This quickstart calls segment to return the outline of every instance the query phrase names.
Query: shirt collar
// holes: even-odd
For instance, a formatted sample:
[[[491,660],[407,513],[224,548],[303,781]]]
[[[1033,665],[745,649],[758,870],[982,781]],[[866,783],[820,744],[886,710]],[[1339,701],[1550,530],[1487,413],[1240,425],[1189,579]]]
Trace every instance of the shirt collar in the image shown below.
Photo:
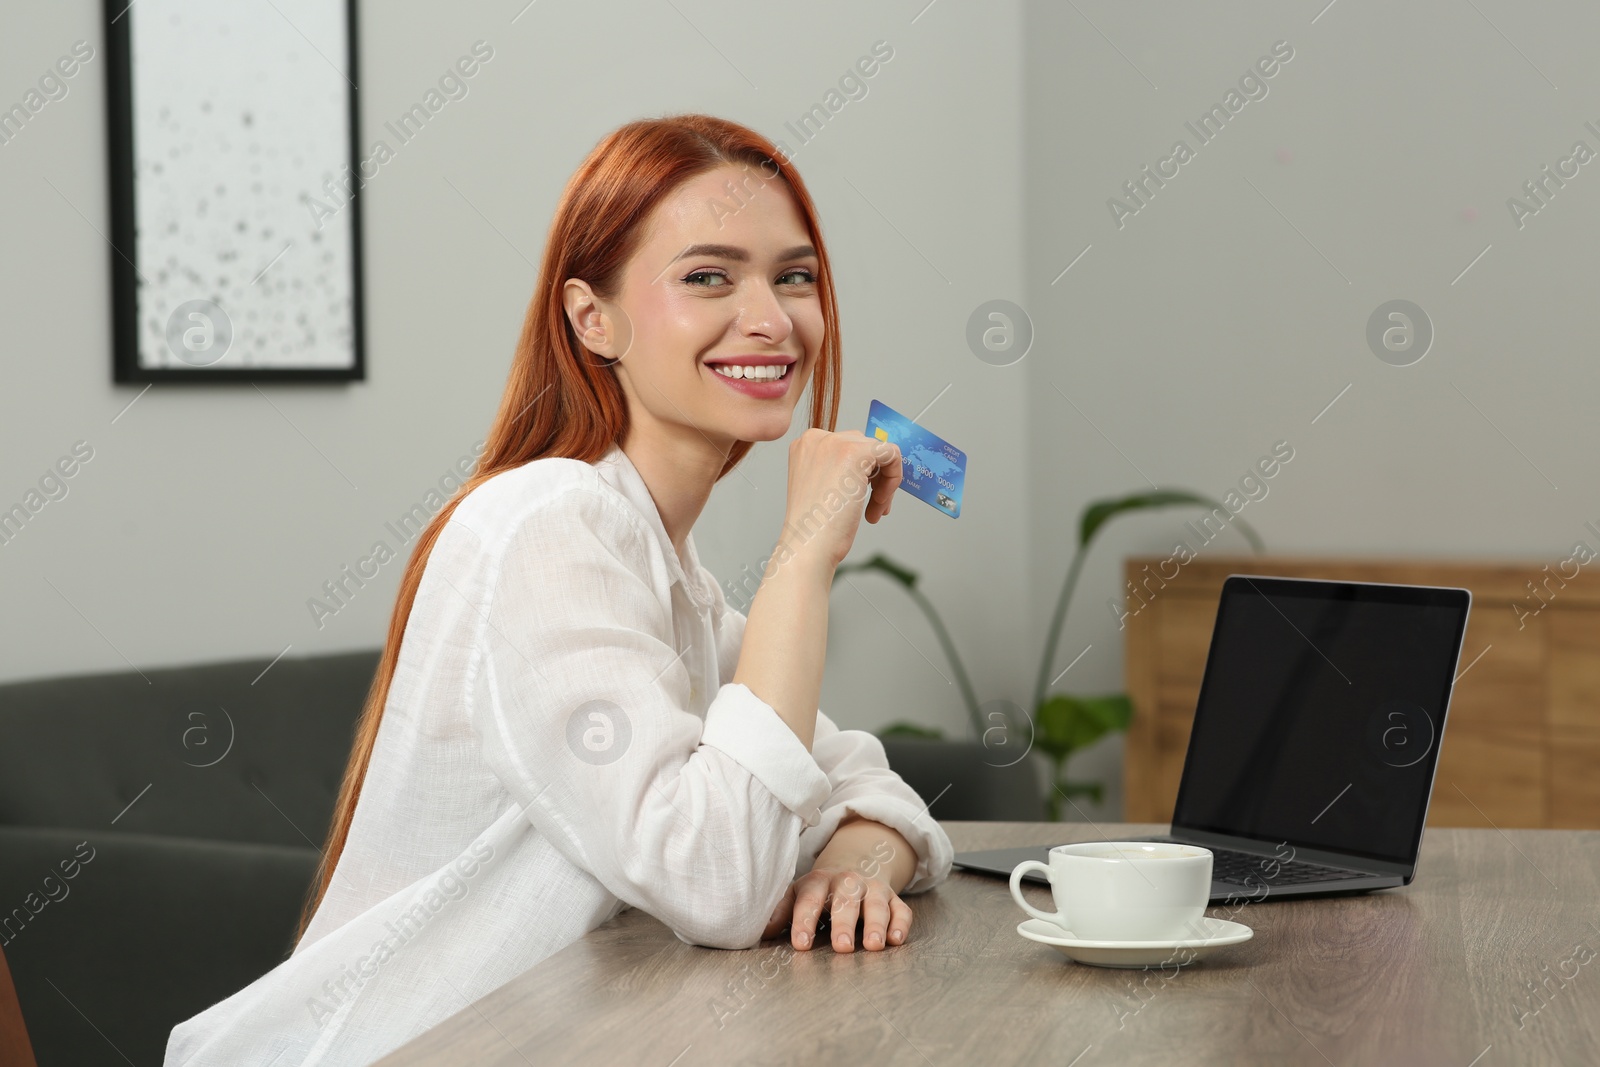
[[[643,479],[632,462],[619,445],[614,443],[595,464],[604,479],[621,493],[640,513],[655,536],[673,582],[681,583],[691,600],[701,607],[709,607],[713,602],[712,592],[702,584],[701,568],[691,531],[685,538],[686,561],[680,559],[661,520],[658,508]]]

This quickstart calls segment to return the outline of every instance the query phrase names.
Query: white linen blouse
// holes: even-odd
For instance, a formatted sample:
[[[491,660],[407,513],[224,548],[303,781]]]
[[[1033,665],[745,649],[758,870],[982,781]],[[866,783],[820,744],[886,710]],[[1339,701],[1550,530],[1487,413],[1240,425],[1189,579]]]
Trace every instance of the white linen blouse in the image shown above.
[[[810,753],[771,707],[733,677],[746,622],[698,559],[691,534],[680,562],[640,473],[615,445],[599,462],[546,457],[492,477],[464,497],[430,553],[409,619],[362,791],[330,887],[291,956],[250,985],[174,1028],[165,1053],[168,1066],[367,1064],[475,1001],[631,906],[650,913],[688,944],[728,949],[753,948],[788,884],[804,873],[850,811],[895,828],[917,851],[915,874],[901,895],[921,893],[948,878],[953,846],[920,797],[888,767],[882,744],[868,732],[840,729],[820,710]]]

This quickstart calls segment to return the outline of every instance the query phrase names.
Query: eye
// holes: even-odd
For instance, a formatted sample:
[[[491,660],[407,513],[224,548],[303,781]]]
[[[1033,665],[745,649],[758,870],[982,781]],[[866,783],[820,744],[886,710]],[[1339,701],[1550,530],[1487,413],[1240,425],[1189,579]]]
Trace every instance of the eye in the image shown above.
[[[780,276],[780,283],[783,279],[798,276],[798,281],[792,282],[787,284],[801,284],[799,285],[811,284],[816,280],[809,270],[802,268],[795,268]]]
[[[722,286],[701,283],[693,280],[699,278],[722,278],[725,282],[727,278],[726,274],[720,271],[702,269],[690,273],[683,278],[683,282],[699,287],[711,288]]]

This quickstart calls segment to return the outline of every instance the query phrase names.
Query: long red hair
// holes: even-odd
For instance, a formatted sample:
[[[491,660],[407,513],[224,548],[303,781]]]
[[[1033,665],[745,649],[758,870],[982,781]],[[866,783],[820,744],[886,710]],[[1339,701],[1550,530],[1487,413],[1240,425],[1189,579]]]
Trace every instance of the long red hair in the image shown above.
[[[711,116],[691,114],[632,122],[612,132],[593,149],[566,185],[558,205],[499,408],[476,469],[422,531],[403,574],[379,664],[358,723],[323,856],[294,937],[298,943],[325,894],[348,835],[398,659],[402,636],[432,547],[460,500],[485,480],[541,457],[565,457],[592,463],[624,439],[629,422],[625,396],[608,362],[594,359],[582,348],[565,311],[561,289],[568,278],[584,279],[603,299],[617,296],[625,265],[642,240],[642,227],[657,204],[684,181],[722,165],[758,167],[760,180],[783,180],[799,208],[819,261],[818,281],[825,329],[823,348],[813,376],[810,426],[834,429],[839,401],[840,351],[837,304],[830,265],[814,206],[799,174],[771,141],[746,127]],[[730,472],[750,450],[751,441],[735,443],[718,479]]]

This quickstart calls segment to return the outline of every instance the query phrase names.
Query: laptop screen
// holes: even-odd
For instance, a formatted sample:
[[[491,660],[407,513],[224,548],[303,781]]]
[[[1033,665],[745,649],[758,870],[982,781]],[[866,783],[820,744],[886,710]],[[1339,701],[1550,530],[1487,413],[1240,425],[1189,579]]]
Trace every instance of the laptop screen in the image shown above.
[[[1415,862],[1470,602],[1467,590],[1294,580],[1233,575],[1224,584],[1172,825],[1409,864]]]

